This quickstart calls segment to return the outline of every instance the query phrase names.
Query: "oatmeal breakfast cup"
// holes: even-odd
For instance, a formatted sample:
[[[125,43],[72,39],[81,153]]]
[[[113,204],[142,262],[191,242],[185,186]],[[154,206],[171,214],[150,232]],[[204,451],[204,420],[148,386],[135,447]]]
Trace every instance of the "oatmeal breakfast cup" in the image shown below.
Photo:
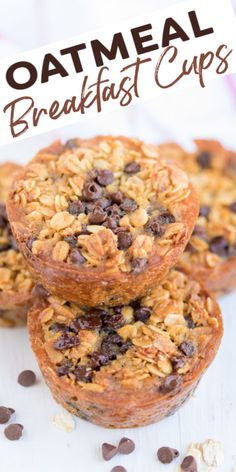
[[[75,139],[69,141],[64,145],[58,142],[40,152],[23,170],[14,183],[8,202],[8,212],[13,232],[33,274],[47,290],[68,300],[91,306],[104,305],[115,305],[129,301],[146,292],[148,288],[161,280],[177,260],[189,240],[198,212],[198,202],[194,191],[185,173],[173,164],[168,164],[160,158],[158,148],[134,139],[107,136],[86,140]]]
[[[30,304],[31,298],[32,280],[28,271],[23,257],[19,252],[8,221],[5,204],[8,195],[9,189],[16,174],[22,167],[13,163],[5,163],[0,165],[0,327],[9,327],[26,322],[26,315]]]
[[[82,308],[77,304],[65,301],[55,296],[39,297],[28,315],[28,325],[32,346],[43,375],[55,399],[69,411],[82,418],[105,427],[124,428],[146,425],[158,421],[174,412],[191,394],[197,385],[202,375],[214,358],[219,346],[223,331],[221,314],[216,302],[197,281],[179,271],[172,269],[163,281],[158,284],[144,297],[130,303],[114,307],[92,308]]]
[[[165,144],[160,147],[164,156],[170,157],[182,166],[188,174],[197,192],[200,202],[200,212],[190,241],[178,265],[206,285],[208,289],[219,295],[236,287],[236,153],[226,150],[218,141],[196,140],[196,152],[188,153],[176,144]]]

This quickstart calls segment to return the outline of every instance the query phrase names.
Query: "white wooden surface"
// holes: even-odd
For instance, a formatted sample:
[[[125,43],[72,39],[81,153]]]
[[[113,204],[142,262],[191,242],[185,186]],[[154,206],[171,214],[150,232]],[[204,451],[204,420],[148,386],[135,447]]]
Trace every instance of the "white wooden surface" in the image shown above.
[[[175,472],[177,465],[161,466],[156,459],[156,449],[164,444],[178,448],[184,455],[187,445],[192,441],[202,441],[208,438],[223,441],[225,454],[224,465],[216,470],[230,472],[236,459],[235,427],[236,423],[236,345],[235,341],[236,325],[236,292],[222,298],[221,302],[225,323],[224,339],[218,356],[202,380],[194,396],[178,413],[156,425],[127,431],[109,431],[76,419],[76,428],[71,434],[60,431],[52,424],[52,417],[61,410],[52,399],[41,377],[29,345],[25,329],[0,330],[0,404],[15,408],[17,412],[16,420],[25,426],[24,437],[21,441],[14,443],[7,441],[0,425],[0,472],[18,472],[20,468],[26,472],[63,472],[67,471],[108,472],[115,465],[121,464],[127,467],[128,472],[160,471]],[[204,90],[192,89],[169,95],[151,103],[147,103],[79,124],[4,147],[0,147],[0,161],[8,159],[26,163],[40,147],[48,144],[57,137],[64,139],[77,135],[86,136],[102,133],[133,135],[154,142],[175,139],[188,146],[194,136],[221,138],[225,144],[235,149],[236,100],[230,93],[227,80],[217,80]],[[0,55],[8,55],[16,50],[29,49],[100,26],[110,22],[172,3],[177,0],[99,0],[67,0],[0,0]],[[136,452],[130,456],[113,459],[109,464],[102,461],[99,448],[103,441],[116,443],[123,434],[133,438],[137,446]],[[20,371],[30,367],[38,373],[38,384],[26,390],[17,384],[17,376]]]

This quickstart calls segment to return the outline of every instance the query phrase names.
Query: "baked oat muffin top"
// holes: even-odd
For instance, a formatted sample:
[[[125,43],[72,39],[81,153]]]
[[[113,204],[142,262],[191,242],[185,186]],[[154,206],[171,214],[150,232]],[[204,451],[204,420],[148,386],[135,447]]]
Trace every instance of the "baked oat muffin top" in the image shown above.
[[[1,165],[0,166],[0,300],[3,295],[6,299],[6,303],[11,302],[8,296],[15,296],[16,292],[22,293],[30,291],[32,287],[32,281],[23,257],[19,251],[15,240],[12,234],[10,226],[8,221],[5,204],[14,175],[22,168],[16,164],[10,163],[6,163]],[[0,309],[4,310],[5,307],[3,303]]]
[[[187,224],[182,222],[181,211],[192,191],[186,174],[173,164],[167,164],[159,156],[158,147],[145,144],[135,139],[108,137],[99,137],[91,140],[70,140],[64,145],[57,143],[53,146],[40,152],[26,167],[21,177],[15,184],[12,195],[15,205],[19,205],[23,211],[23,223],[30,229],[32,237],[28,242],[28,246],[34,255],[57,262],[63,262],[74,266],[116,268],[123,272],[141,272],[154,251],[163,256],[184,237]]]
[[[200,212],[190,241],[181,259],[184,266],[193,267],[198,267],[213,269],[219,265],[232,258],[236,258],[236,154],[223,148],[221,144],[215,141],[195,140],[197,150],[193,153],[187,152],[179,146],[175,144],[164,144],[161,148],[164,155],[171,158],[182,165],[188,174],[197,192],[200,202]]]
[[[221,337],[222,323],[216,303],[201,287],[198,282],[192,280],[182,272],[173,269],[164,280],[144,297],[124,306],[118,306],[111,308],[102,308],[85,309],[54,296],[39,299],[30,316],[35,321],[37,317],[40,328],[42,345],[50,361],[50,369],[53,368],[57,376],[62,378],[67,382],[95,392],[108,391],[119,387],[128,388],[141,388],[145,382],[153,381],[162,394],[171,392],[190,376],[192,371],[196,371],[214,340]]]

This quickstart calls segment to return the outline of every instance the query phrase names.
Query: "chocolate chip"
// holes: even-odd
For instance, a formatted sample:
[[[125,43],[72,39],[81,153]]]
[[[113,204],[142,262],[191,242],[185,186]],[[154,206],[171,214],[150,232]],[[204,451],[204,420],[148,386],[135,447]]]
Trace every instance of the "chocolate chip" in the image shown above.
[[[207,205],[202,205],[200,208],[199,212],[199,216],[201,216],[207,218],[208,218],[209,215],[211,210],[211,207]]]
[[[176,389],[180,387],[182,383],[182,379],[179,375],[173,374],[168,376],[163,380],[163,381],[159,389],[162,394],[167,394]]]
[[[197,161],[200,167],[204,169],[210,168],[211,166],[211,154],[207,151],[203,151],[197,155]]]
[[[187,341],[184,341],[180,344],[179,348],[183,353],[185,355],[188,357],[193,357],[193,356],[195,352],[195,348],[193,344],[191,342]]]
[[[111,199],[113,203],[115,203],[119,205],[123,202],[124,198],[124,196],[122,192],[120,191],[115,191],[117,192],[113,192],[108,195],[109,198]]]
[[[79,201],[81,200],[75,200],[77,201],[73,201],[69,202],[68,207],[68,212],[71,214],[76,216],[82,213],[85,213],[85,206],[84,202]]]
[[[212,238],[209,244],[209,250],[214,253],[215,253],[220,256],[225,257],[226,257],[229,249],[229,245],[227,241],[224,236],[217,236],[213,238]]]
[[[132,261],[132,272],[134,275],[138,275],[139,274],[143,271],[147,264],[147,259],[145,258],[137,258]]]
[[[179,452],[175,449],[168,447],[160,447],[157,452],[157,456],[160,462],[164,464],[168,464],[172,462],[175,458],[179,456]]]
[[[44,288],[42,284],[36,284],[33,289],[32,291],[32,295],[36,297],[41,297],[45,298],[49,296],[50,294],[46,288]]]
[[[101,208],[99,207],[95,207],[92,213],[90,213],[88,219],[90,224],[98,224],[102,223],[106,220],[107,216],[106,212]]]
[[[116,313],[112,314],[108,314],[108,315],[103,317],[103,328],[106,329],[113,329],[115,330],[121,328],[123,325],[124,327],[125,321],[123,315],[120,313]]]
[[[145,226],[145,231],[152,234],[157,237],[161,237],[162,236],[164,231],[161,225],[159,220],[159,216],[152,216],[148,221]]]
[[[131,439],[124,437],[120,440],[118,447],[118,451],[119,453],[127,455],[132,453],[135,449],[135,444]]]
[[[11,424],[5,428],[4,433],[7,439],[10,440],[15,441],[13,440],[18,440],[21,438],[23,430],[23,426],[19,424]]]
[[[133,345],[133,343],[129,340],[125,341],[123,341],[122,345],[120,347],[120,352],[123,354],[127,352]]]
[[[134,317],[135,321],[140,321],[145,322],[150,317],[151,313],[152,310],[148,307],[142,306],[141,307],[135,310],[134,313]]]
[[[109,356],[104,353],[96,351],[91,355],[90,361],[90,365],[92,368],[93,369],[97,369],[104,365],[108,364],[109,362]]]
[[[171,360],[172,366],[174,371],[178,371],[176,370],[181,369],[185,366],[186,362],[186,359],[183,357],[173,357]]]
[[[120,208],[126,213],[130,213],[135,211],[138,207],[137,203],[133,199],[125,198],[123,202],[121,203]]]
[[[102,353],[108,356],[109,360],[115,360],[123,344],[123,340],[117,333],[115,334],[110,334],[105,338],[104,339],[102,343],[101,348]]]
[[[195,324],[191,316],[192,315],[188,315],[184,316],[184,317],[187,324],[187,327],[190,329],[194,329],[196,325]]]
[[[0,243],[0,252],[3,252],[11,248],[11,244],[10,246],[9,242],[5,242],[7,243]]]
[[[75,376],[77,381],[81,381],[85,383],[90,383],[92,380],[92,375],[93,375],[92,371],[90,367],[81,365],[81,366],[76,367],[76,368],[73,373]]]
[[[73,366],[73,365],[72,361],[66,360],[63,364],[59,365],[56,370],[59,377],[60,376],[67,375],[71,373]]]
[[[172,215],[172,214],[168,212],[166,212],[159,214],[157,217],[158,221],[161,225],[163,224],[167,224],[174,223],[176,221],[174,215]]]
[[[112,202],[111,201],[110,199],[104,197],[98,200],[93,204],[94,206],[94,208],[99,207],[103,209],[105,209],[109,206],[110,206]],[[89,205],[91,205],[90,203]]]
[[[57,341],[55,341],[53,345],[54,349],[58,350],[62,350],[74,347],[80,344],[80,338],[77,336],[70,336],[67,332],[63,333]]]
[[[102,189],[96,182],[92,181],[88,181],[86,182],[85,183],[82,192],[82,196],[85,201],[94,201],[100,199],[102,196]]]
[[[107,461],[111,460],[117,453],[117,447],[114,446],[114,445],[107,443],[103,443],[102,446],[102,455],[104,460]]]
[[[206,230],[203,226],[199,225],[195,225],[194,230],[193,228],[193,232],[192,234],[202,239],[207,239],[207,235]]]
[[[187,472],[197,472],[197,465],[196,461],[194,457],[190,455],[191,456],[186,456],[181,464],[181,467],[182,471]]]
[[[32,237],[28,239],[27,244],[26,244],[28,249],[31,251],[33,246],[33,244],[37,239],[36,237]]]
[[[28,387],[34,385],[36,381],[36,376],[34,372],[30,370],[25,370],[20,373],[18,377],[18,382],[21,386]]]
[[[65,146],[66,148],[70,149],[74,149],[78,147],[78,143],[76,138],[72,139],[70,139],[66,141]]]
[[[118,237],[117,235],[118,240],[117,242],[117,246],[119,250],[125,250],[129,248],[132,244],[133,240],[132,236],[129,232],[125,231],[118,232]]]
[[[102,326],[102,320],[101,316],[103,312],[95,309],[90,312],[89,312],[84,315],[77,318],[72,321],[70,325],[70,329],[74,332],[77,333],[81,330],[93,330],[100,329]]]
[[[11,409],[7,408],[8,407],[1,406],[0,409],[0,424],[4,424],[8,422],[10,419],[12,414]]]
[[[66,324],[62,323],[54,322],[56,323],[51,324],[49,328],[50,331],[58,332],[62,331],[66,331],[68,328]]]
[[[124,172],[128,174],[131,174],[132,175],[137,173],[140,172],[141,166],[136,162],[132,162],[128,164],[124,167]]]
[[[83,264],[86,260],[78,248],[73,248],[70,253],[69,259],[72,264],[79,264],[77,265]]]
[[[231,212],[236,213],[236,201],[232,203],[229,207],[229,208]]]
[[[114,230],[116,230],[119,223],[119,221],[117,221],[117,218],[107,217],[106,221],[103,224],[103,226],[113,231]]]
[[[122,466],[116,466],[112,468],[111,471],[112,472],[127,472],[127,470]]]
[[[114,179],[114,177],[112,171],[104,169],[98,170],[97,181],[98,183],[103,186],[106,186],[112,183]]]

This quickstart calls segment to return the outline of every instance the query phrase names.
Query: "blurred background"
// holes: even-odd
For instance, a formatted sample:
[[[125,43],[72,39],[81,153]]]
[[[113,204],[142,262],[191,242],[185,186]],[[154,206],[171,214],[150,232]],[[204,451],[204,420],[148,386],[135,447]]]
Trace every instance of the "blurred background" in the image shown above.
[[[87,137],[98,134],[123,134],[137,137],[155,143],[168,140],[175,140],[189,147],[194,137],[205,137],[219,139],[232,148],[236,148],[235,126],[236,122],[236,77],[230,76],[212,81],[203,90],[198,86],[171,93],[163,97],[91,119],[32,138],[0,148],[0,160],[9,159],[24,162],[30,159],[39,148],[59,137],[63,140],[76,135]],[[179,3],[175,0],[66,0],[0,0],[0,57],[5,57],[20,51],[27,50],[98,28],[135,16],[150,13],[156,9]],[[231,1],[236,12],[236,0]]]

